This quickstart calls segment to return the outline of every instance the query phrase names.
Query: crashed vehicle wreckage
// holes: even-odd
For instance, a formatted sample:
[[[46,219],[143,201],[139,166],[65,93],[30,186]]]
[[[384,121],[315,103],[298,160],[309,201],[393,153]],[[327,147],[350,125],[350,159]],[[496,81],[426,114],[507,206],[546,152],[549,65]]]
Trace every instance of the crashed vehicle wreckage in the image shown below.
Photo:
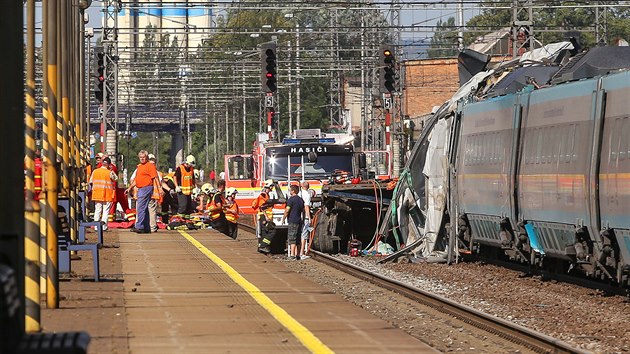
[[[478,255],[485,254],[560,272],[575,271],[580,275],[628,287],[630,266],[630,159],[630,47],[596,47],[588,51],[578,52],[571,42],[560,42],[533,50],[513,60],[490,65],[490,57],[470,50],[461,51],[458,62],[461,86],[452,98],[441,106],[428,119],[392,194],[387,211],[369,242],[351,228],[354,210],[337,197],[323,202],[326,220],[318,224],[314,234],[314,246],[333,234],[344,240],[360,239],[367,251],[380,237],[395,250],[395,256],[405,254],[413,258],[439,262],[452,262],[467,254]]]

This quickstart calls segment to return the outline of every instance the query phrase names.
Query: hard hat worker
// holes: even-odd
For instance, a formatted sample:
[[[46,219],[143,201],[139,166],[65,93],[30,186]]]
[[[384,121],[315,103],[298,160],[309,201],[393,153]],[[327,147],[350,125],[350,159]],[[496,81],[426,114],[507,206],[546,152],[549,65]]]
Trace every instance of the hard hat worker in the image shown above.
[[[205,212],[210,201],[216,192],[215,188],[209,183],[205,183],[201,186],[200,190],[199,199],[199,206],[198,210]]]
[[[196,184],[194,169],[196,162],[194,155],[188,155],[183,163],[176,169],[174,181],[177,194],[178,206],[178,214],[183,215],[188,215],[193,212],[191,195]]]
[[[164,194],[162,204],[162,219],[163,223],[168,224],[170,216],[177,213],[178,209],[177,192],[176,194],[174,179],[174,173],[168,173],[163,175],[161,186]]]
[[[237,239],[238,229],[238,220],[240,211],[238,205],[236,201],[236,195],[238,192],[235,188],[231,187],[226,190],[226,200],[225,204],[224,209],[225,216],[228,222],[227,224],[228,226],[227,235],[233,239]]]
[[[138,155],[140,162],[137,166],[137,169],[135,178],[131,183],[129,187],[125,190],[125,194],[128,194],[134,187],[138,187],[136,210],[137,217],[135,227],[131,231],[139,233],[151,233],[149,215],[149,203],[153,195],[154,189],[159,188],[158,174],[155,164],[149,162],[147,150],[141,150]]]
[[[111,159],[108,157],[103,157],[100,162],[100,167],[95,169],[90,177],[89,183],[91,184],[92,195],[92,199],[95,205],[94,221],[103,223],[103,230],[107,230],[107,226],[110,209],[115,198],[116,185],[115,184],[118,178],[117,174],[113,172],[111,165]]]
[[[259,252],[266,253],[270,253],[270,245],[273,239],[273,233],[263,237],[262,236],[264,234],[263,230],[268,229],[269,224],[272,220],[273,216],[272,205],[267,203],[270,198],[270,195],[275,184],[273,180],[269,179],[264,182],[262,190],[256,199],[252,203],[252,209],[257,212],[257,233],[260,237],[259,248]]]
[[[212,227],[222,233],[228,235],[228,223],[225,214],[224,210],[226,203],[224,195],[226,182],[223,180],[219,180],[217,183],[218,190],[212,197],[209,202],[207,210],[211,223]]]

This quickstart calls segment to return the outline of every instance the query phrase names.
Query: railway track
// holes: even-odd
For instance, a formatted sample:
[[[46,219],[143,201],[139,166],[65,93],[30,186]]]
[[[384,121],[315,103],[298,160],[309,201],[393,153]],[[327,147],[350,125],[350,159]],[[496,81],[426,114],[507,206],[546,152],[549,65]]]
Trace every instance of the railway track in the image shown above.
[[[474,309],[470,307],[460,304],[441,296],[427,292],[423,290],[386,277],[318,251],[310,250],[314,260],[385,289],[395,292],[429,307],[450,315],[472,326],[493,334],[536,352],[545,353],[588,353],[590,352],[575,348],[564,342],[557,339]],[[240,222],[240,227],[249,232],[255,233],[255,227]]]
[[[407,297],[424,305],[450,315],[468,324],[523,346],[535,352],[548,353],[588,353],[590,352],[575,348],[564,342],[557,339],[474,309],[443,297],[383,276],[379,274],[366,270],[321,252],[310,250],[311,254],[315,260],[351,275]]]

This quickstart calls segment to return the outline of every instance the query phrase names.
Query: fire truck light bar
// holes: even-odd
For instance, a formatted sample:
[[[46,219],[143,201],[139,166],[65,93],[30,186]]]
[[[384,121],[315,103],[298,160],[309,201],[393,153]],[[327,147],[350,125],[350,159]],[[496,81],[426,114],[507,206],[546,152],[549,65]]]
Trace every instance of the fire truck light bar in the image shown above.
[[[290,145],[306,143],[335,143],[335,138],[323,138],[319,139],[285,139],[283,140],[283,144]]]

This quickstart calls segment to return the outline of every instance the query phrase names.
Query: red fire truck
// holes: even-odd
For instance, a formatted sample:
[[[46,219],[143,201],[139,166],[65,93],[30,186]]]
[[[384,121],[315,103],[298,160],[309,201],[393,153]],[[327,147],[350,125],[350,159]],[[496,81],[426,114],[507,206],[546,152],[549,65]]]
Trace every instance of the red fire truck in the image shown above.
[[[270,195],[275,202],[273,208],[273,221],[276,227],[276,246],[271,249],[284,249],[287,225],[281,223],[285,202],[289,195],[288,186],[303,181],[308,181],[313,194],[317,196],[321,194],[322,185],[328,183],[331,178],[341,178],[348,179],[358,176],[360,171],[359,160],[355,158],[352,136],[347,134],[324,134],[318,129],[295,130],[293,135],[281,142],[269,141],[267,133],[259,133],[251,154],[225,156],[225,172],[226,188],[233,187],[238,190],[237,201],[242,213],[254,215],[255,211],[251,207],[253,201],[258,197],[265,181],[272,179],[277,186]],[[374,152],[370,156],[377,156],[383,163],[381,167],[390,165],[387,152]],[[381,169],[370,176],[374,178],[389,175],[389,168]],[[314,198],[314,207],[317,208],[317,198]],[[257,237],[261,232],[257,226]]]

